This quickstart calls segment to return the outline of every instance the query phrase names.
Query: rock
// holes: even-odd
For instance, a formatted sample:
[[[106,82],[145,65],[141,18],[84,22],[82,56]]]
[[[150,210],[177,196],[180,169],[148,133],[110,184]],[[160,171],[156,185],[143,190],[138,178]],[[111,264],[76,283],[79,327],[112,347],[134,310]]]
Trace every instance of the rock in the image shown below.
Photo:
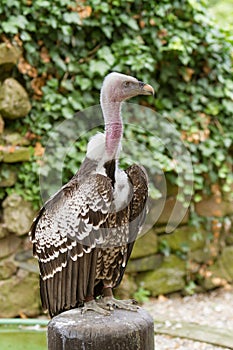
[[[4,164],[3,163],[0,167],[0,187],[10,187],[14,185],[16,181],[17,177],[16,171],[15,167],[10,165]]]
[[[11,277],[12,278],[0,282],[0,301],[1,305],[0,312],[0,317],[4,318],[8,318],[15,317],[21,314],[24,314],[28,317],[34,317],[41,313],[40,310],[39,284],[37,275],[26,272],[24,272],[19,275]]]
[[[14,78],[7,78],[0,87],[0,113],[4,118],[13,119],[21,118],[27,115],[31,109],[31,105],[26,91]]]
[[[5,225],[4,224],[0,224],[0,239],[4,238],[9,235],[9,233]]]
[[[208,268],[208,272],[205,277],[203,284],[204,288],[208,290],[211,289],[224,285],[227,282],[231,283],[233,280],[233,247],[231,246],[228,246],[224,247],[222,252],[218,259],[213,265]]]
[[[190,261],[194,261],[198,263],[207,263],[212,257],[212,255],[210,250],[207,246],[202,249],[199,249],[194,251],[190,251],[188,255]]]
[[[137,285],[133,277],[127,274],[125,274],[120,284],[120,286],[115,289],[114,290],[114,296],[120,299],[128,299],[132,298],[134,294],[137,290]]]
[[[30,229],[33,219],[35,215],[35,211],[33,209],[31,204],[23,199],[17,194],[13,193],[6,198],[3,202],[3,219],[6,226],[9,231],[14,233],[17,235],[23,235],[28,233]]]
[[[148,215],[149,219],[149,222],[153,222],[154,219],[154,223],[156,226],[167,225],[168,222],[169,224],[169,230],[175,229],[178,225],[188,223],[189,217],[189,210],[182,205],[182,203],[177,201],[176,197],[169,197],[166,199],[162,198],[157,200],[153,207],[149,213]],[[172,213],[176,205],[178,206],[176,209],[176,213]]]
[[[210,197],[206,197],[195,205],[195,211],[196,211],[198,215],[208,217],[214,217],[212,216],[221,217],[227,216],[233,214],[233,202],[225,200],[219,201],[219,197],[216,195],[215,197],[214,195]]]
[[[26,249],[28,250],[24,250],[18,251],[16,255],[15,256],[15,260],[18,262],[25,262],[30,261],[33,257],[33,253],[32,249]],[[33,260],[35,260],[34,258]]]
[[[4,130],[5,123],[4,120],[0,114],[0,134],[2,134]]]
[[[31,261],[25,262],[20,262],[16,263],[17,267],[25,271],[31,272],[35,274],[39,275],[39,268],[38,263],[36,259],[31,259]]]
[[[3,134],[1,136],[0,140],[4,145],[17,146],[26,146],[30,145],[30,143],[29,139],[28,139],[17,132],[12,132],[11,130],[7,129],[5,129]]]
[[[1,43],[0,46],[0,74],[1,80],[5,79],[10,73],[10,72],[17,63],[21,54],[21,53],[20,49],[12,45],[4,44],[6,43]]]
[[[226,244],[229,245],[233,245],[233,234],[231,231],[230,233],[226,235]]]
[[[171,255],[165,258],[160,268],[153,271],[141,273],[135,278],[138,284],[143,286],[143,288],[151,293],[151,296],[157,296],[161,294],[166,294],[182,290],[185,286],[185,282],[184,278],[186,274],[186,263],[175,255]]]
[[[35,274],[39,275],[39,268],[37,258],[36,260],[33,256],[33,250],[32,248],[28,250],[22,250],[17,252],[14,257],[14,262],[17,266],[18,267],[23,270],[35,273]]]
[[[7,260],[0,263],[0,280],[4,280],[9,278],[14,274],[15,274],[17,270],[17,266],[11,261],[10,261]]]
[[[17,237],[13,235],[9,235],[9,236],[4,238],[0,240],[0,259],[1,259],[10,255],[16,251],[20,245],[21,241],[20,238]]]
[[[227,246],[229,247],[224,247],[222,253],[218,259],[217,264],[220,268],[221,266],[221,272],[223,272],[223,277],[225,277],[229,283],[233,281],[233,247],[231,246]]]
[[[150,231],[141,237],[137,239],[133,248],[132,254],[131,255],[131,259],[134,259],[143,257],[154,254],[158,251],[158,247],[157,238],[156,234],[152,230]]]
[[[166,232],[166,226],[163,225],[163,226],[158,225],[160,226],[155,225],[153,228],[154,232],[158,235],[165,234]]]
[[[162,255],[158,254],[156,255],[151,255],[143,258],[130,260],[129,261],[127,265],[126,272],[129,273],[133,273],[147,271],[156,269],[161,265],[163,258],[162,260]]]
[[[169,177],[173,177],[173,178],[177,177],[177,174],[175,172],[169,173],[171,172],[164,174],[166,182],[166,191],[165,195],[168,197],[175,196],[177,196],[179,189],[179,188],[176,184],[172,183],[170,179],[169,178]]]
[[[162,235],[158,237],[159,242],[164,241],[166,241],[167,244],[172,251],[181,251],[185,252],[189,251],[193,251],[204,247],[206,242],[206,232],[203,231],[205,230],[198,229],[194,227],[189,226],[185,226],[183,227],[179,227],[172,233],[168,235]]]
[[[12,163],[28,161],[30,160],[31,152],[30,154],[30,149],[26,147],[22,147],[16,146],[17,147],[11,146],[5,146],[7,147],[3,147],[0,152],[0,155],[2,162],[8,163]]]

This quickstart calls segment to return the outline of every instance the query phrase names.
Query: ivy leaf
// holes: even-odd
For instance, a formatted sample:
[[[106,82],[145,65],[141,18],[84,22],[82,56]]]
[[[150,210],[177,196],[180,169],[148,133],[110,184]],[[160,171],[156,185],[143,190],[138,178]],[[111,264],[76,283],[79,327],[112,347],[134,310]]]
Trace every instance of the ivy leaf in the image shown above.
[[[72,24],[72,23],[81,25],[81,21],[79,16],[77,12],[66,12],[68,13],[64,13],[63,18],[66,23],[71,24]]]
[[[92,60],[94,61],[91,61],[90,66],[90,71],[93,73],[98,73],[102,76],[106,74],[109,69],[109,64],[102,60],[96,61]]]
[[[132,29],[137,31],[138,29],[139,31],[139,27],[135,19],[131,18],[128,18],[126,22],[128,26]]]
[[[57,67],[64,71],[68,70],[67,69],[67,65],[66,64],[59,55],[55,53],[56,54],[51,54],[51,57],[56,65],[57,65]]]
[[[74,110],[81,110],[82,108],[82,103],[81,105],[80,101],[81,93],[80,95],[79,91],[74,91],[69,95],[68,99],[69,103],[70,103]]]
[[[27,24],[28,24],[28,21],[26,17],[22,15],[17,16],[13,16],[13,15],[9,17],[8,21],[3,21],[2,24],[3,29],[6,33],[10,33],[15,34],[18,32],[18,28],[23,29],[25,29]]]
[[[77,83],[80,87],[82,91],[88,90],[91,86],[92,85],[90,79],[85,78],[78,76],[75,79],[76,85]]]
[[[101,29],[104,33],[109,40],[112,36],[113,31],[113,27],[108,25],[103,25],[105,26],[101,26]]]
[[[45,0],[40,0],[38,1],[37,2],[37,6],[41,7],[45,7],[46,8],[50,6],[50,2]]]
[[[72,81],[70,80],[63,80],[61,83],[61,87],[65,88],[67,91],[72,91],[74,90],[74,86]]]
[[[114,64],[115,60],[115,58],[111,51],[109,47],[105,46],[103,46],[98,52],[98,56],[99,58],[104,60],[109,63],[110,67],[111,66]]]
[[[225,137],[223,138],[223,142],[226,148],[229,148],[233,142],[233,138]]]
[[[74,111],[71,107],[67,106],[63,107],[61,110],[62,114],[65,119],[72,119],[74,115]]]

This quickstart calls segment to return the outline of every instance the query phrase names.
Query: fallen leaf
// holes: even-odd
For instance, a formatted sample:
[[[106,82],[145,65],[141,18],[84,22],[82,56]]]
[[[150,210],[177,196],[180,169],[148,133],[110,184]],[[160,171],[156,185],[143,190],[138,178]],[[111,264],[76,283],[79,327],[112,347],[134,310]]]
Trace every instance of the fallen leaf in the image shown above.
[[[159,295],[158,297],[158,301],[163,302],[165,302],[169,299],[163,295]]]
[[[182,73],[183,78],[185,82],[190,82],[190,79],[191,81],[193,75],[195,72],[192,68],[186,67],[184,71]]]
[[[18,71],[19,69],[20,73],[25,74],[33,78],[34,78],[38,76],[38,72],[36,68],[32,66],[22,57],[20,57],[18,64]]]
[[[10,153],[14,153],[16,148],[16,146],[9,146],[8,149],[9,154]]]
[[[45,85],[46,81],[45,77],[40,77],[42,76],[34,78],[31,82],[31,86],[34,91],[35,94],[39,96],[42,96],[43,94],[42,87]]]
[[[34,149],[34,155],[40,157],[44,155],[45,148],[42,146],[40,142],[36,142]]]
[[[141,27],[143,29],[145,26],[145,21],[141,20],[139,22],[140,29]]]
[[[44,46],[41,48],[40,55],[41,58],[44,63],[48,63],[50,62],[50,58],[49,53],[46,47]]]
[[[157,36],[161,39],[167,36],[168,34],[167,30],[164,28],[160,30],[159,30],[157,34],[159,35]],[[150,20],[150,24],[152,25],[153,22],[155,26],[155,22],[153,20],[154,19]],[[152,20],[152,23],[151,22]]]

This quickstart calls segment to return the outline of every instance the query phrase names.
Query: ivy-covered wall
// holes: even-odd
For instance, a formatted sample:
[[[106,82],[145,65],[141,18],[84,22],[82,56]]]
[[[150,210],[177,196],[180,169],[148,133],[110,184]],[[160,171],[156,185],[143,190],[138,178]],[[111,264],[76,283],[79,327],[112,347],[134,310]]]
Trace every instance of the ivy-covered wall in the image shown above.
[[[22,213],[16,221],[23,217],[23,208],[31,208],[25,215],[29,221],[41,204],[41,199],[38,173],[47,142],[58,138],[56,123],[72,119],[74,113],[99,103],[99,91],[104,75],[114,70],[133,75],[153,86],[156,92],[155,98],[140,99],[141,103],[151,108],[172,124],[190,154],[194,173],[193,194],[189,209],[180,226],[168,236],[165,229],[180,187],[183,195],[178,199],[185,205],[185,199],[192,194],[185,163],[181,164],[180,172],[184,173],[184,182],[174,169],[174,159],[166,148],[154,142],[154,136],[159,136],[160,129],[150,121],[146,131],[134,129],[133,136],[138,144],[146,140],[148,149],[153,156],[149,158],[137,151],[133,155],[137,162],[148,168],[155,179],[165,173],[167,193],[160,194],[152,187],[152,195],[166,201],[163,212],[148,235],[143,236],[136,245],[121,292],[126,288],[133,294],[139,290],[139,298],[148,292],[153,295],[177,291],[190,292],[207,289],[232,281],[229,259],[231,255],[233,211],[232,204],[232,170],[233,132],[232,115],[233,105],[232,38],[230,33],[219,29],[209,18],[204,0],[148,1],[106,1],[92,0],[84,1],[57,0],[52,3],[45,0],[11,2],[3,0],[0,9],[0,44],[3,54],[0,53],[0,97],[1,167],[0,190],[1,201],[0,246],[0,262],[4,276],[0,276],[0,299],[6,302],[12,296],[11,300],[16,300],[17,289],[26,285],[35,306],[31,311],[21,302],[3,312],[0,316],[13,316],[20,313],[35,314],[39,312],[39,298],[35,293],[37,282],[35,263],[31,258],[31,249],[26,232],[29,228],[24,226],[20,232],[16,232],[10,215],[17,212]],[[63,182],[67,181],[78,168],[84,156],[89,134],[78,140],[64,161]],[[59,151],[53,157],[53,168],[58,170],[62,167]],[[122,166],[128,166],[130,159],[123,159]],[[11,90],[21,90],[10,99]],[[44,168],[44,176],[49,175],[49,169]],[[47,190],[53,189],[53,183],[49,182]],[[20,105],[24,112],[20,112]]]

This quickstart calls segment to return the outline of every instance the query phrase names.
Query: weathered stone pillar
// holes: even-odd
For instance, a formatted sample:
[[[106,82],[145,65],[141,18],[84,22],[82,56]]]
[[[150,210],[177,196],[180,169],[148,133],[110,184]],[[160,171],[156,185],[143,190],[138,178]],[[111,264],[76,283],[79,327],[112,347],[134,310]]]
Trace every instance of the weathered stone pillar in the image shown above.
[[[88,312],[82,315],[80,309],[74,309],[63,313],[55,317],[49,322],[48,329],[48,349],[51,350],[122,350],[154,350],[154,325],[152,317],[143,309],[141,308],[136,312],[121,310],[114,310],[110,316],[105,316],[92,312]]]

